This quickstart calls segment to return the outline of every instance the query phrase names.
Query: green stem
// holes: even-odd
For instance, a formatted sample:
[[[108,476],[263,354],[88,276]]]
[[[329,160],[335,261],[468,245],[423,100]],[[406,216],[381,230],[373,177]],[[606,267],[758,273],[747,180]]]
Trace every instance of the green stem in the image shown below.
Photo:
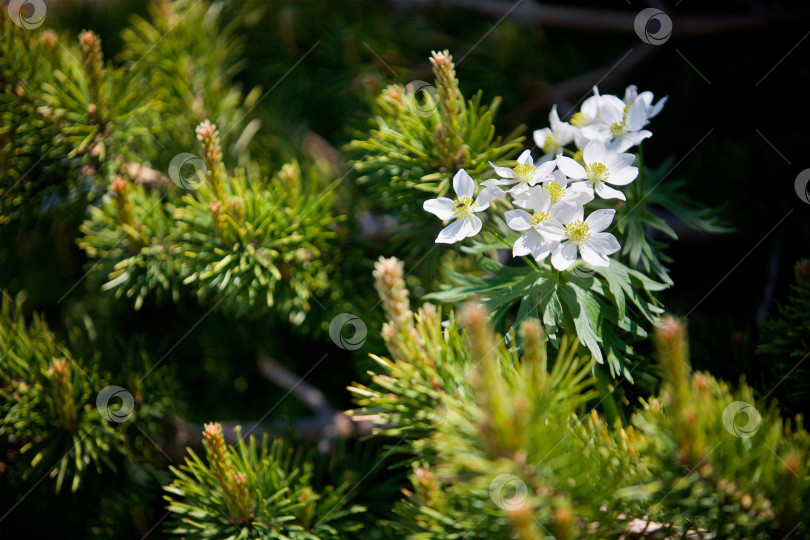
[[[487,223],[484,223],[484,229],[495,237],[502,242],[512,250],[514,250],[514,246],[504,237],[491,225]],[[539,270],[539,268],[531,258],[524,256],[522,258],[526,261],[528,265],[536,270]]]
[[[638,177],[634,183],[637,186],[634,186],[639,197],[643,196],[644,190],[644,181],[645,171],[644,166],[643,145],[639,143],[638,150],[638,155],[637,153],[639,164],[638,168],[639,172]]]

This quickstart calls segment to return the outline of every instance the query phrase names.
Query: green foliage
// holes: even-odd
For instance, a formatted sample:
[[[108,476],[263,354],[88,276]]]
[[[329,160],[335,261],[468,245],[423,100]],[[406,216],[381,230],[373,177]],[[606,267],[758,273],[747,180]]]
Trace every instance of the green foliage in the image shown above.
[[[175,171],[175,178],[189,187],[189,192],[180,198],[161,187],[152,190],[120,178],[113,182],[111,195],[99,206],[91,209],[90,217],[82,226],[83,238],[78,242],[91,259],[90,273],[106,282],[101,288],[115,290],[117,295],[132,298],[137,310],[152,291],[159,300],[168,297],[177,302],[184,287],[223,310],[238,315],[263,313],[272,308],[287,315],[292,323],[301,324],[310,310],[309,298],[325,291],[327,284],[325,254],[335,233],[329,229],[336,219],[330,214],[335,195],[323,183],[315,169],[303,172],[296,164],[285,167],[273,180],[248,178],[243,169],[229,176],[222,161],[216,128],[206,122],[198,128],[204,158],[192,159],[198,169],[186,179],[181,177],[186,171]]]
[[[490,274],[484,277],[471,276],[450,270],[446,273],[456,285],[428,295],[426,299],[458,304],[477,297],[492,314],[492,323],[501,333],[512,327],[517,327],[525,319],[541,316],[550,342],[556,346],[564,332],[576,335],[599,364],[606,362],[613,377],[623,376],[632,382],[633,348],[628,342],[647,337],[647,329],[656,323],[661,312],[660,303],[652,293],[662,290],[665,286],[615,260],[607,267],[587,268],[581,264],[565,272],[557,272],[546,261],[529,266],[508,267],[486,257],[481,257],[480,265]],[[509,317],[515,307],[519,307],[513,322]]]
[[[669,180],[673,159],[652,170],[637,156],[640,175],[626,190],[610,230],[624,249],[607,267],[576,266],[560,273],[545,262],[503,263],[504,245],[512,248],[518,235],[497,218],[489,219],[481,236],[460,253],[434,249],[439,224],[422,211],[425,199],[449,195],[452,176],[463,168],[478,180],[490,175],[489,161],[508,167],[523,143],[522,126],[501,138],[494,127],[502,99],[462,94],[449,52],[432,53],[433,83],[385,84],[384,67],[401,80],[429,76],[427,63],[418,63],[425,34],[440,36],[432,43],[488,61],[463,66],[475,88],[500,88],[515,117],[530,118],[551,93],[543,85],[589,67],[576,48],[526,61],[515,52],[546,46],[546,34],[528,31],[524,20],[502,21],[495,27],[466,5],[460,18],[443,6],[420,6],[415,17],[394,13],[383,3],[152,0],[146,19],[134,14],[112,61],[105,59],[98,34],[22,30],[0,13],[0,216],[4,289],[30,288],[29,266],[63,296],[44,308],[57,333],[5,297],[0,318],[0,504],[19,511],[1,525],[10,535],[87,537],[282,538],[606,538],[706,536],[757,539],[809,535],[810,439],[800,419],[788,421],[743,383],[737,389],[689,367],[684,325],[664,317],[659,293],[671,285],[665,239],[676,240],[669,213],[696,231],[728,232],[716,214],[686,197],[683,182]],[[266,396],[282,391],[255,375],[255,354],[318,357],[324,350],[340,361],[385,344],[388,357],[372,355],[372,369],[349,388],[357,407],[350,421],[334,415],[344,394],[306,421],[308,428],[325,422],[323,443],[375,423],[374,440],[339,441],[334,453],[309,453],[293,434],[288,441],[241,437],[228,446],[219,425],[206,425],[203,455],[190,449],[183,465],[168,467],[186,441],[185,423],[208,415],[266,411]],[[808,395],[809,265],[801,261],[789,302],[764,328],[760,354],[773,368],[773,382],[788,408],[801,411]],[[657,335],[663,386],[636,404],[614,397],[620,379],[634,380],[650,335]],[[338,312],[358,313],[372,334],[356,353],[336,350],[321,334]],[[368,268],[382,250],[420,259],[411,277],[395,260],[380,260],[373,276],[387,320],[377,342]],[[105,418],[123,411],[96,403],[101,391],[113,385],[123,386],[135,404],[124,423]],[[448,306],[412,308],[405,278],[419,296],[442,278],[453,282],[427,298],[449,304],[480,302],[455,314]],[[341,389],[343,364],[311,376]],[[305,407],[292,401],[263,415],[277,427],[285,413]],[[376,235],[363,222],[368,213],[395,223]],[[48,248],[69,270],[36,259]],[[180,393],[193,395],[188,411],[177,410]],[[35,522],[43,504],[53,510],[47,523]],[[627,419],[611,413],[614,400],[626,406]],[[346,159],[358,177],[356,185],[343,174]],[[356,128],[371,107],[370,129]],[[187,378],[180,387],[171,375],[179,368]],[[352,132],[358,139],[335,151]]]
[[[57,36],[52,31],[30,32],[18,27],[5,15],[0,22],[0,31],[4,36],[0,48],[0,220],[4,223],[18,222],[34,223],[40,215],[52,208],[71,204],[84,205],[92,190],[93,180],[90,167],[97,163],[87,146],[80,147],[74,134],[94,127],[88,116],[86,95],[75,95],[76,90],[81,94],[80,85],[86,87],[86,78],[78,58],[80,54],[75,44],[59,45]],[[74,78],[70,89],[62,90],[60,80],[66,78],[67,73]]]
[[[763,327],[757,352],[770,368],[770,373],[765,377],[769,388],[773,388],[783,404],[793,411],[805,413],[809,411],[807,404],[810,397],[810,363],[807,358],[810,354],[810,261],[804,259],[797,262],[795,266],[795,283],[791,285],[788,301],[780,307],[777,316],[767,319]]]
[[[247,147],[260,126],[257,119],[245,125],[246,114],[256,105],[261,89],[255,88],[245,98],[233,78],[245,67],[240,59],[244,49],[244,41],[237,30],[237,21],[222,21],[223,2],[202,2],[190,0],[157,0],[149,4],[150,21],[137,16],[132,17],[131,26],[123,31],[124,48],[119,57],[131,72],[134,85],[150,99],[149,115],[143,120],[160,147],[156,152],[141,156],[141,162],[152,162],[164,168],[176,154],[189,151],[195,147],[194,128],[207,119],[223,128],[222,138],[228,155],[238,157],[240,166],[249,166]]]
[[[799,422],[794,428],[780,418],[774,407],[755,402],[751,389],[743,384],[737,392],[706,374],[690,374],[684,325],[667,317],[658,333],[658,349],[666,383],[659,397],[647,400],[627,425],[605,423],[592,408],[596,394],[587,359],[576,355],[576,343],[563,335],[553,361],[540,322],[529,318],[520,326],[521,355],[510,343],[491,333],[484,308],[471,304],[460,315],[463,331],[451,320],[442,333],[430,333],[422,320],[427,307],[415,319],[410,312],[398,262],[389,260],[377,264],[377,282],[389,320],[383,332],[394,357],[378,361],[383,371],[375,375],[373,388],[352,389],[365,412],[374,412],[385,427],[378,433],[408,438],[406,447],[416,451],[411,478],[413,488],[396,508],[399,519],[393,526],[415,538],[540,538],[550,534],[558,538],[617,537],[637,528],[635,521],[668,535],[710,532],[725,538],[769,538],[804,530],[808,510],[796,503],[810,494],[807,474],[810,437]],[[455,375],[453,387],[437,379],[433,394],[416,404],[411,389],[422,389],[447,368]]]
[[[192,539],[254,538],[258,539],[285,538],[296,539],[339,538],[358,528],[353,515],[363,511],[362,507],[347,504],[350,486],[345,483],[335,487],[318,485],[313,474],[313,466],[304,452],[290,450],[278,439],[271,442],[265,435],[260,444],[253,436],[246,442],[237,428],[237,446],[226,445],[219,425],[208,424],[205,435],[207,464],[190,449],[184,465],[171,469],[176,479],[164,489],[169,493],[165,497],[173,514],[171,533]]]
[[[436,224],[425,220],[422,204],[428,198],[445,196],[450,190],[452,177],[462,167],[474,176],[489,169],[488,161],[506,159],[516,154],[520,148],[522,127],[504,138],[495,135],[494,120],[501,102],[496,97],[489,106],[483,105],[480,91],[467,101],[459,89],[452,57],[446,52],[433,53],[431,60],[435,78],[433,86],[418,80],[407,85],[390,85],[383,90],[376,100],[375,115],[371,122],[372,128],[367,139],[353,141],[348,147],[354,168],[360,175],[358,182],[366,187],[378,206],[412,227],[401,232],[399,240],[408,249],[423,253],[427,250],[427,241]]]
[[[10,465],[12,474],[24,483],[47,475],[55,479],[56,492],[60,491],[67,478],[71,491],[76,491],[91,468],[101,473],[102,466],[113,467],[111,457],[119,453],[124,438],[96,409],[96,396],[104,385],[97,371],[91,366],[84,366],[72,357],[69,351],[55,339],[42,319],[38,315],[27,325],[20,310],[5,293],[0,317],[0,385],[0,447],[6,456],[19,455]]]

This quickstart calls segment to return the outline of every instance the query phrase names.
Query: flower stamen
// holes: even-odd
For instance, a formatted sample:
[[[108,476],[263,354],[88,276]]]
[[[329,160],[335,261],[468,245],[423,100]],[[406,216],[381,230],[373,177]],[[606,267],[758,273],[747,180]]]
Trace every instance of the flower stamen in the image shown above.
[[[561,146],[561,145],[557,137],[553,133],[546,136],[543,146],[544,153],[549,154],[555,153]]]
[[[529,221],[531,226],[534,227],[546,220],[550,217],[548,213],[544,212],[534,212]]]
[[[562,185],[556,182],[551,181],[544,186],[551,198],[551,203],[557,203],[565,197],[566,193],[566,188]]]
[[[581,245],[587,242],[591,235],[590,228],[588,224],[581,220],[573,220],[565,228],[565,234],[571,242],[577,245]]]
[[[590,164],[585,167],[588,179],[596,183],[604,182],[608,179],[609,175],[609,169],[603,163],[595,162]]]
[[[571,117],[570,124],[574,126],[579,128],[584,127],[590,124],[590,119],[581,112],[577,112]]]
[[[459,197],[455,199],[452,205],[452,209],[454,217],[459,218],[464,218],[469,217],[472,213],[473,200],[469,197]]]
[[[530,164],[520,164],[513,169],[515,181],[516,180],[521,183],[528,183],[534,179],[535,171],[535,167]]]
[[[611,135],[615,138],[620,138],[624,136],[627,132],[624,122],[618,123],[620,122],[615,122],[610,125],[610,129]]]

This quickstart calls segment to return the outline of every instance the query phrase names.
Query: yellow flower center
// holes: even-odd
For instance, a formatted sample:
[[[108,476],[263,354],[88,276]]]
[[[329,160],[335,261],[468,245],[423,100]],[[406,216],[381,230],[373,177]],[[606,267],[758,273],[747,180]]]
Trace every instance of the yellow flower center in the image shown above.
[[[469,197],[460,197],[455,199],[452,206],[453,215],[457,218],[464,218],[468,217],[472,214],[472,210],[473,200]]]
[[[566,188],[562,185],[556,182],[551,181],[544,186],[551,198],[552,203],[558,202],[564,198],[566,194]]]
[[[585,115],[581,112],[576,112],[572,117],[570,121],[571,125],[581,128],[590,124],[590,119]]]
[[[620,123],[619,122],[615,122],[610,125],[610,132],[614,138],[619,138],[623,137],[626,133],[626,128],[624,122]]]
[[[549,219],[549,214],[542,212],[534,212],[530,219],[530,223],[533,228],[545,220]]]
[[[521,183],[528,183],[534,179],[535,171],[535,167],[531,164],[520,164],[513,169],[515,181],[516,180]]]
[[[593,182],[598,183],[606,181],[609,176],[609,170],[603,163],[595,162],[585,167],[588,178]]]
[[[570,241],[578,245],[585,243],[591,236],[590,228],[583,220],[573,220],[565,227],[565,233]]]
[[[583,154],[584,150],[578,150],[572,157],[573,160],[580,164],[584,166]]]
[[[546,136],[543,146],[544,153],[549,154],[555,153],[560,147],[560,144],[558,139],[554,134],[550,134]]]

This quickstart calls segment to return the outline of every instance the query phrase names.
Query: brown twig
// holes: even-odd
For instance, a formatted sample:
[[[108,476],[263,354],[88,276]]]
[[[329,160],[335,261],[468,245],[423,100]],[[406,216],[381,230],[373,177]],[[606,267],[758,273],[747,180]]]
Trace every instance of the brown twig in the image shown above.
[[[305,440],[317,443],[319,451],[328,451],[334,444],[338,438],[357,438],[371,433],[374,424],[371,417],[350,416],[332,406],[321,391],[306,382],[271,358],[263,356],[258,359],[259,372],[267,379],[284,389],[299,399],[315,412],[315,416],[295,420],[292,425],[296,432]],[[182,460],[187,446],[199,451],[203,450],[202,439],[203,425],[187,422],[179,418],[173,418],[171,422],[174,434],[171,444],[166,445],[165,452],[175,461]],[[241,427],[243,437],[249,434],[260,438],[267,434],[270,438],[282,436],[288,431],[289,425],[265,426],[252,420],[248,421],[221,421],[223,435],[227,443],[233,445],[238,442],[237,427]]]
[[[570,103],[570,99],[577,98],[581,100],[590,95],[592,89],[595,84],[610,85],[617,81],[625,80],[627,74],[651,56],[657,49],[651,46],[646,46],[642,44],[607,64],[596,69],[581,74],[554,85],[549,85],[538,95],[519,106],[511,115],[517,118],[524,118],[540,110],[546,109],[556,103],[561,117],[565,119],[572,108],[575,108],[577,104]]]
[[[315,412],[315,417],[301,419],[296,422],[296,426],[299,432],[305,439],[317,441],[319,449],[324,451],[333,445],[337,438],[350,438],[371,433],[372,423],[365,419],[356,419],[333,407],[328,401],[322,392],[299,377],[271,358],[264,356],[259,358],[258,363],[260,373],[267,379],[285,389],[298,398]]]
[[[470,9],[494,17],[508,17],[521,20],[529,20],[548,26],[555,26],[581,30],[632,33],[637,11],[603,9],[545,4],[524,0],[517,5],[512,1],[486,0],[391,0],[395,5],[402,8],[437,5]],[[722,15],[685,15],[679,16],[671,14],[674,33],[680,37],[687,36],[713,35],[747,30],[792,22],[810,15],[810,8],[792,8],[790,9],[774,9],[764,12]]]

